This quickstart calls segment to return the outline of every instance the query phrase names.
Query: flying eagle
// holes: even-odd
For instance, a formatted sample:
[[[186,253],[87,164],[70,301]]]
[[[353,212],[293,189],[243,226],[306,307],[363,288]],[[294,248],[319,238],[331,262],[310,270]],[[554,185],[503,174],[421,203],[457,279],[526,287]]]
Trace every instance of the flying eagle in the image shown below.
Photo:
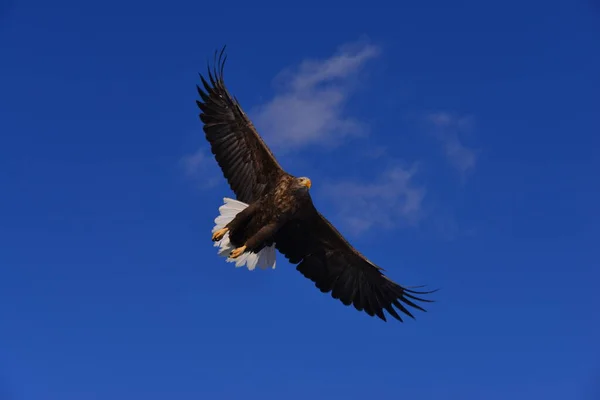
[[[359,253],[315,207],[310,196],[311,180],[306,177],[296,177],[284,171],[239,104],[226,88],[223,77],[223,72],[226,59],[225,46],[215,58],[213,67],[208,66],[208,81],[200,74],[202,87],[196,86],[201,99],[197,101],[204,132],[214,156],[237,199],[225,198],[212,232],[212,239],[219,250],[219,254],[238,267],[245,265],[249,269],[275,267],[275,248],[281,253],[323,293],[331,292],[332,296],[348,306],[352,304],[356,309],[386,321],[384,310],[401,322],[401,318],[396,309],[414,319],[407,306],[426,311],[417,302],[432,302],[416,296],[431,293],[413,290],[399,285],[383,275],[382,270]]]

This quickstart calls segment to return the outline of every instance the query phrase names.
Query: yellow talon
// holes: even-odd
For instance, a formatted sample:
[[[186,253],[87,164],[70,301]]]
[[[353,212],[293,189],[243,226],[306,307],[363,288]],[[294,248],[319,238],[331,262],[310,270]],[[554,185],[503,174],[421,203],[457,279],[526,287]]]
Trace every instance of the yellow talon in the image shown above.
[[[218,241],[222,239],[225,234],[226,233],[228,232],[228,228],[223,228],[214,232],[212,236],[212,241]]]
[[[244,246],[237,248],[232,251],[230,255],[230,258],[234,259],[238,257],[245,252],[246,248],[245,244]]]

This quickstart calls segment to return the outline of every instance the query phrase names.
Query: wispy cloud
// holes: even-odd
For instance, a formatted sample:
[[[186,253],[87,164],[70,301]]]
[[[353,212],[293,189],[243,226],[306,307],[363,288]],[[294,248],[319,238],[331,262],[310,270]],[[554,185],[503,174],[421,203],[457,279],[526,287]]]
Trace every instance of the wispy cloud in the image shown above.
[[[197,181],[200,182],[202,187],[207,188],[216,186],[222,178],[222,174],[218,170],[218,166],[216,166],[216,162],[210,153],[201,148],[194,153],[186,155],[180,160],[180,164],[188,177]]]
[[[474,122],[472,117],[460,117],[448,112],[436,112],[431,113],[426,116],[427,121],[433,126],[435,135],[442,144],[447,158],[450,164],[460,172],[463,177],[476,166],[477,158],[476,150],[465,146],[460,139],[459,134],[471,129]]]
[[[271,100],[254,108],[252,113],[255,124],[271,146],[281,152],[291,149],[296,150],[317,142],[321,145],[334,146],[347,137],[360,135],[366,133],[367,127],[359,121],[345,113],[345,106],[354,88],[358,74],[368,61],[377,56],[380,51],[378,47],[368,43],[361,42],[342,46],[331,57],[321,60],[304,60],[299,66],[285,70],[275,79],[277,89],[276,94]]]
[[[359,82],[360,74],[371,60],[380,55],[380,48],[365,41],[342,46],[330,58],[304,60],[297,66],[288,68],[277,75],[274,80],[274,96],[265,102],[250,108],[248,113],[269,147],[273,149],[278,158],[285,157],[286,150],[303,151],[318,145],[320,149],[331,149],[349,138],[363,135],[368,132],[368,126],[348,114],[346,107]],[[417,164],[407,167],[395,164],[380,175],[366,180],[338,180],[328,185],[320,186],[324,197],[333,205],[340,222],[349,233],[355,235],[363,234],[375,228],[393,229],[405,225],[418,225],[427,216],[431,217],[431,210],[425,210],[424,199],[427,191],[423,185],[414,182],[418,171]],[[476,166],[476,151],[463,144],[459,135],[472,129],[473,118],[463,117],[447,112],[426,113],[424,121],[442,145],[448,162],[464,176]],[[215,161],[208,150],[200,150],[183,158],[182,164],[189,176],[203,182],[204,187],[213,187],[222,179]],[[360,152],[364,157],[377,159],[381,163],[394,162],[385,145],[373,146],[366,145]],[[445,223],[446,230],[456,231],[456,226]]]
[[[271,99],[264,103],[250,108],[249,116],[269,146],[280,156],[288,150],[301,150],[311,144],[318,143],[321,148],[334,146],[340,143],[344,138],[361,135],[367,133],[367,126],[356,119],[346,114],[345,109],[346,104],[356,86],[359,73],[368,61],[378,56],[381,50],[373,44],[362,41],[340,46],[332,56],[323,60],[306,59],[296,66],[288,68],[279,73],[274,79],[275,93]],[[196,153],[184,156],[181,162],[188,176],[202,180],[211,163],[215,163],[212,155],[201,148]],[[210,180],[209,187],[216,185]]]
[[[400,224],[408,224],[413,225],[419,222],[422,215],[422,202],[426,193],[425,189],[414,184],[413,180],[418,168],[414,165],[410,168],[404,168],[400,166],[393,167],[385,171],[376,182],[344,181],[331,184],[326,186],[324,194],[333,202],[338,211],[341,221],[353,234],[358,235],[376,226],[391,229]],[[340,202],[342,196],[344,200]]]

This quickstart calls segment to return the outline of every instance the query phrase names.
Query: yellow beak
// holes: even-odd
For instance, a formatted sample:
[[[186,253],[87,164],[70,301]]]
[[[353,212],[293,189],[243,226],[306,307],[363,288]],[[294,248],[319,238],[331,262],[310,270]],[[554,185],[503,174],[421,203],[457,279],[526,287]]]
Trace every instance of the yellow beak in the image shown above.
[[[305,179],[303,183],[306,187],[310,189],[312,185],[312,183],[310,179]]]

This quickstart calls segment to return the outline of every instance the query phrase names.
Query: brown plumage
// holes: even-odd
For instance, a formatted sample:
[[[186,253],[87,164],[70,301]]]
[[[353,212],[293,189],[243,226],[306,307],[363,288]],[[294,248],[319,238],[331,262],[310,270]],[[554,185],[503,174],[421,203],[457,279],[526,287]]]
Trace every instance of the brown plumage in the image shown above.
[[[416,296],[433,292],[417,291],[398,285],[382,274],[382,269],[372,263],[351,246],[337,230],[315,208],[309,192],[310,182],[307,178],[296,178],[283,170],[238,103],[227,90],[223,78],[223,71],[226,58],[223,49],[219,54],[215,53],[215,66],[208,69],[208,81],[200,74],[203,87],[197,86],[201,100],[197,101],[206,138],[210,144],[211,150],[231,188],[239,201],[249,204],[227,226],[213,235],[213,240],[219,240],[227,231],[232,244],[236,249],[231,253],[237,256],[245,252],[257,252],[266,246],[274,245],[307,278],[313,281],[316,287],[347,305],[352,304],[358,310],[385,320],[384,310],[397,319],[403,321],[397,310],[414,318],[408,307],[426,311],[416,302],[431,302]]]

